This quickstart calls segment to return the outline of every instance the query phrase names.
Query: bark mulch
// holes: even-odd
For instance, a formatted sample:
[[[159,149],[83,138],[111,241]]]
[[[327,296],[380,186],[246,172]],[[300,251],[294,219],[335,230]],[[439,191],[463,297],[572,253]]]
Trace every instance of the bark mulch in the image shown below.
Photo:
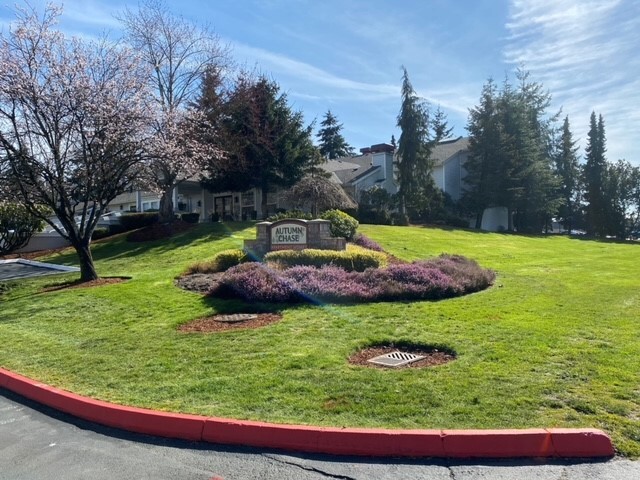
[[[282,315],[273,313],[259,313],[255,319],[236,322],[227,322],[218,320],[222,315],[215,315],[210,317],[198,319],[182,325],[178,327],[178,331],[193,333],[206,333],[231,330],[258,328],[275,323],[281,320]]]
[[[363,349],[355,353],[348,358],[350,364],[374,368],[391,369],[416,368],[431,367],[447,363],[455,359],[455,356],[449,353],[432,349],[430,350],[422,350],[415,348],[410,348],[386,346],[377,346]],[[399,367],[387,367],[380,365],[373,364],[368,362],[369,359],[392,352],[401,351],[418,355],[425,356],[425,358]]]
[[[199,273],[185,275],[175,280],[177,286],[186,290],[196,292],[202,294],[206,294],[214,288],[218,283],[224,272],[207,274]]]

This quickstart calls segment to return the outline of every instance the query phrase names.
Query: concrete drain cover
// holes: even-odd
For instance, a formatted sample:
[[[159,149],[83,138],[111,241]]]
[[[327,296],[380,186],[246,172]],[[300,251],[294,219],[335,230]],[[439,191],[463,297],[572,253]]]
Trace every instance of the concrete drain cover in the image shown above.
[[[373,363],[379,365],[390,367],[397,367],[405,365],[425,358],[424,356],[417,355],[405,352],[397,351],[392,352],[372,358],[367,361]]]
[[[258,315],[256,314],[230,314],[228,315],[219,315],[215,317],[215,320],[221,322],[234,323],[257,319]]]

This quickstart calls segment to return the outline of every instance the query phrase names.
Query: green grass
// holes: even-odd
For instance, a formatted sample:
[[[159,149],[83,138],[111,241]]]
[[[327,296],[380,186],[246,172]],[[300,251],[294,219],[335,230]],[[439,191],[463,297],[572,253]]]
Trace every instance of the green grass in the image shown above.
[[[21,281],[0,292],[0,366],[77,393],[119,403],[166,410],[278,422],[343,426],[418,428],[599,427],[610,433],[620,454],[640,457],[640,245],[611,243],[555,237],[531,237],[412,227],[361,226],[359,230],[402,259],[427,258],[444,252],[463,254],[498,272],[495,287],[473,295],[436,302],[379,303],[353,306],[300,306],[284,309],[283,321],[263,328],[204,335],[179,333],[176,326],[217,311],[233,311],[239,304],[203,298],[175,287],[172,280],[190,264],[213,257],[217,251],[241,247],[243,238],[254,238],[254,229],[249,224],[203,225],[168,242],[129,244],[121,239],[93,246],[98,272],[103,276],[131,276],[129,282],[94,288],[38,293],[43,286],[74,278],[70,275]],[[350,366],[345,359],[361,346],[384,340],[404,340],[448,345],[459,354],[455,362],[429,369],[382,370]],[[53,256],[50,260],[71,265],[76,258],[72,253]]]

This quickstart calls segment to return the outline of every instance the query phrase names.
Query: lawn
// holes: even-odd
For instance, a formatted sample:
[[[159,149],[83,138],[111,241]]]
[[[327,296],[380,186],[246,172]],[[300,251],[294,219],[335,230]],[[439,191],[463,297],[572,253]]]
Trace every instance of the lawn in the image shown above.
[[[93,245],[94,257],[101,276],[131,276],[128,282],[86,289],[77,289],[40,293],[41,287],[74,278],[71,274],[14,283],[0,290],[0,366],[68,390],[113,402],[172,411],[289,423],[346,426],[417,428],[596,427],[608,431],[621,455],[640,457],[640,245],[601,242],[560,237],[533,237],[414,227],[361,226],[360,230],[397,256],[407,260],[426,258],[445,252],[467,255],[499,274],[491,289],[463,297],[433,302],[379,303],[356,305],[296,306],[282,309],[283,320],[263,328],[207,334],[177,332],[180,324],[221,311],[237,311],[239,303],[205,298],[174,286],[174,278],[193,262],[209,258],[222,249],[241,247],[243,238],[253,238],[255,229],[248,224],[203,225],[170,241],[130,244],[122,238]],[[357,367],[347,363],[349,355],[372,342],[399,340],[447,345],[459,355],[455,361],[434,368],[390,370]],[[76,258],[72,253],[51,256],[50,261],[72,265]]]

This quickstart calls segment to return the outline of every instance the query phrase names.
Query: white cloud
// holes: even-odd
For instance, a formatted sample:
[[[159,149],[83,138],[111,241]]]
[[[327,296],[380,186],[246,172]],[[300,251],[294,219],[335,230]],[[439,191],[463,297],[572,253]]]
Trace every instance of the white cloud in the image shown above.
[[[234,44],[233,50],[236,55],[258,63],[260,68],[273,72],[278,79],[282,74],[313,86],[308,89],[317,92],[316,88],[328,89],[329,96],[343,97],[345,95],[356,96],[362,99],[379,99],[395,97],[399,95],[399,85],[367,83],[338,76],[307,63],[293,59],[284,55],[267,51],[262,49],[240,44]]]
[[[563,106],[563,114],[569,114],[575,138],[581,138],[583,148],[591,110],[602,114],[605,120],[609,160],[623,158],[640,164],[640,110],[634,107],[640,103],[640,59],[637,54],[640,44],[640,3],[636,0],[511,0],[509,19],[506,25],[509,34],[503,54],[507,63],[515,65],[522,64],[552,92],[556,106]]]
[[[69,20],[93,27],[105,29],[121,29],[121,24],[115,17],[116,14],[124,10],[124,6],[114,2],[104,3],[93,1],[82,0],[80,1],[68,1],[64,2],[64,17]]]

